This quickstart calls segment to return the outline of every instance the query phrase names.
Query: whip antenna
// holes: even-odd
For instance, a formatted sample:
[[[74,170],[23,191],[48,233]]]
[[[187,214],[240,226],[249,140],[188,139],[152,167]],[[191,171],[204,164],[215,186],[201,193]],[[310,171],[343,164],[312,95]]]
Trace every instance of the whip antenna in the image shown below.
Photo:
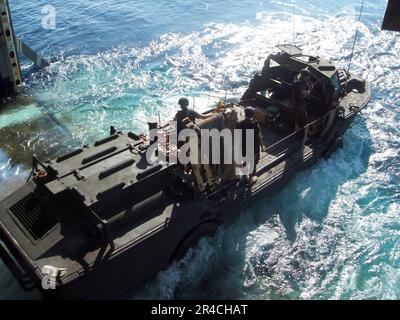
[[[292,37],[293,35],[292,43],[294,46],[295,42],[295,36],[296,38],[295,31],[295,11],[294,0],[292,0]]]
[[[354,54],[355,46],[357,41],[359,30],[359,25],[361,21],[364,5],[365,0],[362,0],[362,1],[359,14],[358,22],[355,35],[351,54],[349,63],[348,70],[347,71],[349,72],[352,65],[352,62]]]

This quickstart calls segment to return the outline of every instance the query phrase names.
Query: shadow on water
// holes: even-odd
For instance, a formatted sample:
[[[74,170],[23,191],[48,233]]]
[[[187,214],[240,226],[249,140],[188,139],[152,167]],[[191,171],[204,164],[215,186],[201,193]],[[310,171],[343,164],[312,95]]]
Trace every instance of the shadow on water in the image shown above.
[[[300,222],[302,218],[306,217],[318,223],[322,223],[328,214],[331,203],[334,199],[339,188],[348,181],[356,178],[363,174],[368,168],[369,159],[372,153],[371,146],[371,137],[361,139],[352,132],[348,132],[344,141],[344,150],[340,150],[329,159],[319,160],[315,167],[303,172],[299,173],[295,179],[285,188],[281,192],[276,203],[276,210],[279,214],[280,219],[285,228],[288,239],[292,242],[296,241],[297,236],[296,229],[296,225]],[[368,132],[365,122],[362,120],[362,129]],[[354,147],[359,148],[357,149],[358,154],[354,154]],[[350,159],[351,156],[356,156],[356,159]]]
[[[26,98],[25,104],[15,105],[21,101],[2,106],[0,114],[0,120],[4,120],[0,127],[0,152],[2,156],[1,162],[0,169],[0,180],[1,184],[0,193],[0,199],[5,197],[23,184],[24,180],[28,175],[31,168],[33,154],[37,155],[42,160],[50,158],[67,152],[76,147],[81,145],[80,140],[74,137],[67,127],[68,119],[58,118],[53,114],[46,111],[46,107],[31,107],[36,103],[30,99]],[[16,168],[18,173],[13,175],[11,171]],[[30,111],[37,108],[35,115]],[[27,120],[23,119],[26,114]],[[5,120],[10,121],[5,124]]]

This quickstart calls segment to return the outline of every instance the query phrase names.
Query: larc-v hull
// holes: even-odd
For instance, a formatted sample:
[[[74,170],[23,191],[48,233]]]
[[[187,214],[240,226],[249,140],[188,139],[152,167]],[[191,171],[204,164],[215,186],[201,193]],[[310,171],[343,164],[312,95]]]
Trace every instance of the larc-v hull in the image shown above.
[[[228,175],[233,166],[193,165],[184,166],[163,161],[150,165],[145,157],[150,144],[145,136],[132,133],[113,132],[109,137],[60,157],[43,162],[35,158],[32,180],[0,203],[0,218],[1,256],[22,286],[27,289],[38,287],[47,298],[66,299],[112,299],[120,297],[142,282],[168,267],[172,261],[182,258],[190,247],[194,246],[201,237],[213,235],[219,227],[232,221],[258,198],[264,198],[281,187],[300,171],[310,167],[323,157],[327,157],[341,146],[342,137],[357,115],[367,104],[371,96],[369,83],[343,70],[339,70],[327,59],[302,55],[301,49],[291,46],[280,46],[281,52],[268,58],[262,74],[256,75],[240,102],[236,104],[218,105],[210,120],[186,124],[200,128],[214,125],[213,120],[232,130],[235,126],[229,115],[234,114],[240,119],[246,106],[254,106],[263,133],[265,149],[261,154],[256,173],[258,180],[252,184]],[[295,104],[291,98],[291,82],[304,67],[311,71],[314,88],[307,102],[308,114],[306,127],[293,131]],[[158,129],[167,135],[169,126]],[[168,145],[169,151],[175,146]]]

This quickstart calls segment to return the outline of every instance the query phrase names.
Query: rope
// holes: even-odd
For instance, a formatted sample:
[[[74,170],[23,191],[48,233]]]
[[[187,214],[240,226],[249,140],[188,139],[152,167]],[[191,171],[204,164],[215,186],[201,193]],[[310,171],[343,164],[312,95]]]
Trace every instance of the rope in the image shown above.
[[[358,21],[358,22],[354,39],[352,50],[350,58],[350,60],[347,72],[349,72],[352,65],[352,62],[354,54],[355,46],[357,41],[359,30],[359,25],[361,21],[364,5],[365,0],[362,0],[362,1],[359,14]]]
[[[217,129],[221,130],[224,129],[225,117],[225,115],[223,114],[215,114],[209,118],[202,120],[199,121],[195,124],[201,129]]]

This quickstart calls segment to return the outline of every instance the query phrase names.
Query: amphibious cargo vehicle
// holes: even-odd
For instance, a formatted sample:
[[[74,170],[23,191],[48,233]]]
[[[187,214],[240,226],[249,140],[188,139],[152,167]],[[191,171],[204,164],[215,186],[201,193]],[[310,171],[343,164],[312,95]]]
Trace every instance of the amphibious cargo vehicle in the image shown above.
[[[34,156],[31,180],[0,203],[0,219],[1,257],[24,289],[40,288],[46,298],[69,299],[113,299],[121,296],[168,266],[173,261],[179,259],[204,236],[212,236],[219,227],[231,221],[257,198],[264,197],[283,185],[298,172],[313,165],[322,157],[327,157],[341,145],[343,136],[359,112],[367,105],[371,95],[370,84],[359,77],[337,68],[328,59],[304,55],[300,49],[291,45],[282,45],[278,54],[272,55],[267,59],[262,73],[255,76],[242,99],[235,104],[219,103],[210,118],[186,125],[201,128],[233,129],[243,115],[244,106],[253,106],[263,134],[265,148],[256,169],[257,181],[253,184],[233,178],[231,165],[182,165],[165,161],[150,165],[145,157],[150,144],[146,136],[133,133],[112,132],[110,136],[54,159],[42,162]],[[293,81],[304,67],[311,72],[313,89],[307,101],[307,124],[294,132],[294,102],[292,98]],[[171,143],[167,143],[166,154],[178,148]],[[167,135],[171,127],[158,127],[159,131]]]

